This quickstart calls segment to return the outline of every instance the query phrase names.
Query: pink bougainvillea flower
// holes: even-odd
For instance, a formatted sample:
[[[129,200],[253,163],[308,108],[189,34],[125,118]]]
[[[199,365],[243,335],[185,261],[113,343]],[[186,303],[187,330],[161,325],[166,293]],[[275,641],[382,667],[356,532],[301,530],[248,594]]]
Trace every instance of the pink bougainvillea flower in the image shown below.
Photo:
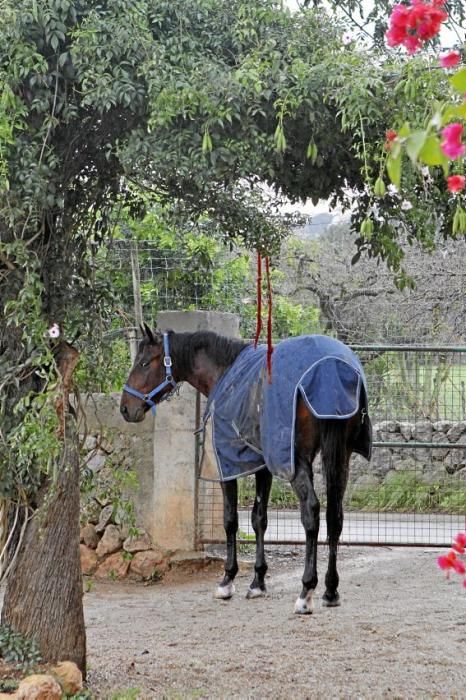
[[[390,25],[386,35],[387,44],[392,47],[402,45],[407,49],[408,53],[413,53],[425,43],[434,37],[439,33],[442,22],[446,20],[448,16],[443,7],[443,2],[439,0],[433,0],[429,2],[422,2],[422,0],[411,0],[411,6],[400,4],[395,5],[390,16]]]
[[[461,59],[461,55],[458,51],[454,50],[447,53],[442,54],[439,59],[440,61],[440,65],[445,68],[450,68],[455,66],[459,63]]]
[[[443,570],[448,570],[454,567],[454,561],[456,560],[456,556],[454,552],[450,552],[446,555],[438,556],[437,562],[439,567]]]
[[[466,182],[466,177],[462,175],[452,175],[447,178],[447,186],[449,191],[453,193],[457,193],[463,190],[465,186]],[[456,551],[460,551],[456,547],[456,542],[451,546],[453,546]],[[464,547],[462,547],[462,554],[464,551]]]
[[[443,153],[451,160],[455,160],[463,156],[466,152],[466,146],[462,143],[463,125],[459,123],[452,123],[445,127],[442,131],[443,140],[440,145]]]
[[[385,143],[384,145],[386,150],[391,150],[393,141],[397,138],[398,135],[396,131],[392,130],[388,130],[385,135],[386,139]]]
[[[466,550],[466,533],[458,533],[455,537],[452,544],[452,548],[456,553],[460,554],[464,554]],[[466,183],[466,177],[463,176],[463,187]]]
[[[456,572],[461,575],[464,575],[466,572],[466,568],[464,564],[461,560],[457,559],[453,562],[453,567]]]

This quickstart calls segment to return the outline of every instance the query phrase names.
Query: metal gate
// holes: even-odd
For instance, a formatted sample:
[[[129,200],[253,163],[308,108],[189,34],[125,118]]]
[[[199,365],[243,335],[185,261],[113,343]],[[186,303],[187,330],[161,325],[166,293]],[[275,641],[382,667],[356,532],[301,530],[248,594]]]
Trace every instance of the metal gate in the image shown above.
[[[369,465],[359,456],[352,457],[349,483],[345,498],[345,519],[341,542],[354,545],[448,546],[456,533],[465,527],[466,503],[466,347],[398,345],[359,345],[353,347],[363,362],[368,382],[370,412],[374,430],[374,446],[373,457]],[[266,539],[267,543],[284,544],[305,543],[296,498],[289,484],[275,479],[273,483]],[[224,541],[222,529],[223,517],[222,496],[219,484],[199,481],[198,498],[198,541],[205,544]],[[239,541],[247,543],[255,539],[250,523],[250,513],[254,496],[254,476],[240,479]],[[325,507],[325,486],[318,457],[314,466],[315,488],[321,502],[321,521],[319,539],[322,543],[326,541]]]

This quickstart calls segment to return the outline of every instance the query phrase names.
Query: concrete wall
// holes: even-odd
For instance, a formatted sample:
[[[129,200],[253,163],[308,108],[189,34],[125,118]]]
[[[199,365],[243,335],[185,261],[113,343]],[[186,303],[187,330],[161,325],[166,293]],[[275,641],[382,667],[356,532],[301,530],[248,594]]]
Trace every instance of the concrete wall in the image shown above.
[[[124,461],[136,472],[140,487],[135,498],[137,524],[148,532],[156,544],[167,549],[194,550],[197,545],[197,505],[201,496],[203,509],[212,509],[218,516],[214,526],[213,536],[224,537],[222,511],[219,507],[222,500],[221,488],[219,484],[209,485],[208,490],[196,479],[196,416],[202,415],[204,401],[192,387],[185,383],[181,386],[179,396],[158,405],[156,418],[149,412],[142,423],[135,424],[125,423],[119,412],[120,394],[90,396],[85,403],[87,422],[87,432],[101,434],[109,430],[117,449],[126,451]],[[168,311],[159,313],[157,326],[162,330],[186,331],[191,332],[208,329],[230,337],[239,337],[239,319],[233,314],[208,311],[176,312]]]

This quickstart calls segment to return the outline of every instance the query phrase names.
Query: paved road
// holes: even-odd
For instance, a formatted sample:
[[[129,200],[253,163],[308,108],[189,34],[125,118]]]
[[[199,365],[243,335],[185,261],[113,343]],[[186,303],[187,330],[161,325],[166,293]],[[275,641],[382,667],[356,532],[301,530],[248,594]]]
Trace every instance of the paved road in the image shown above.
[[[433,545],[449,546],[454,535],[466,527],[466,516],[441,515],[374,513],[346,512],[343,531],[341,539],[341,543]],[[269,513],[269,524],[266,537],[268,542],[282,542],[287,541],[304,542],[304,535],[298,511],[278,511],[274,510]],[[250,524],[250,513],[247,508],[239,512],[239,524],[241,532],[250,536],[254,534]],[[319,540],[325,543],[326,537],[325,516],[321,519]]]

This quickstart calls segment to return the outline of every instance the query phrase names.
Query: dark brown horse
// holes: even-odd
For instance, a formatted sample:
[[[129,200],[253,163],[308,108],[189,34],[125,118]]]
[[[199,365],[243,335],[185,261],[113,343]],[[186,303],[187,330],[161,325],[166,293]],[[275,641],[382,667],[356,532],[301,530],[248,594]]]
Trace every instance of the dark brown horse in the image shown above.
[[[365,408],[365,394],[362,388],[359,395],[359,406],[354,414],[348,419],[323,419],[314,417],[305,400],[298,394],[296,399],[294,437],[294,473],[291,483],[299,499],[302,521],[306,538],[305,565],[302,580],[303,587],[293,610],[299,614],[312,613],[312,596],[317,584],[317,547],[320,505],[314,489],[312,465],[316,454],[320,449],[327,490],[327,503],[326,512],[329,554],[323,602],[327,607],[339,605],[337,561],[337,548],[343,524],[343,499],[348,477],[350,455],[357,445],[363,425],[370,432],[370,424]],[[122,415],[128,422],[138,422],[143,420],[147,411],[172,393],[179,382],[186,381],[205,396],[209,396],[219,381],[248,345],[240,340],[228,339],[208,331],[190,333],[152,332],[146,325],[135,362],[124,388],[120,407]],[[267,526],[267,508],[273,474],[264,466],[255,472],[256,493],[252,514],[252,525],[256,535],[255,575],[246,597],[252,598],[264,595],[266,590],[264,578],[267,570],[264,548],[264,536]],[[232,597],[234,590],[233,581],[238,571],[236,544],[238,525],[237,500],[237,479],[222,482],[224,501],[224,521],[227,549],[225,574],[216,591],[216,597],[225,599]],[[280,381],[279,377],[273,376],[272,381]]]

